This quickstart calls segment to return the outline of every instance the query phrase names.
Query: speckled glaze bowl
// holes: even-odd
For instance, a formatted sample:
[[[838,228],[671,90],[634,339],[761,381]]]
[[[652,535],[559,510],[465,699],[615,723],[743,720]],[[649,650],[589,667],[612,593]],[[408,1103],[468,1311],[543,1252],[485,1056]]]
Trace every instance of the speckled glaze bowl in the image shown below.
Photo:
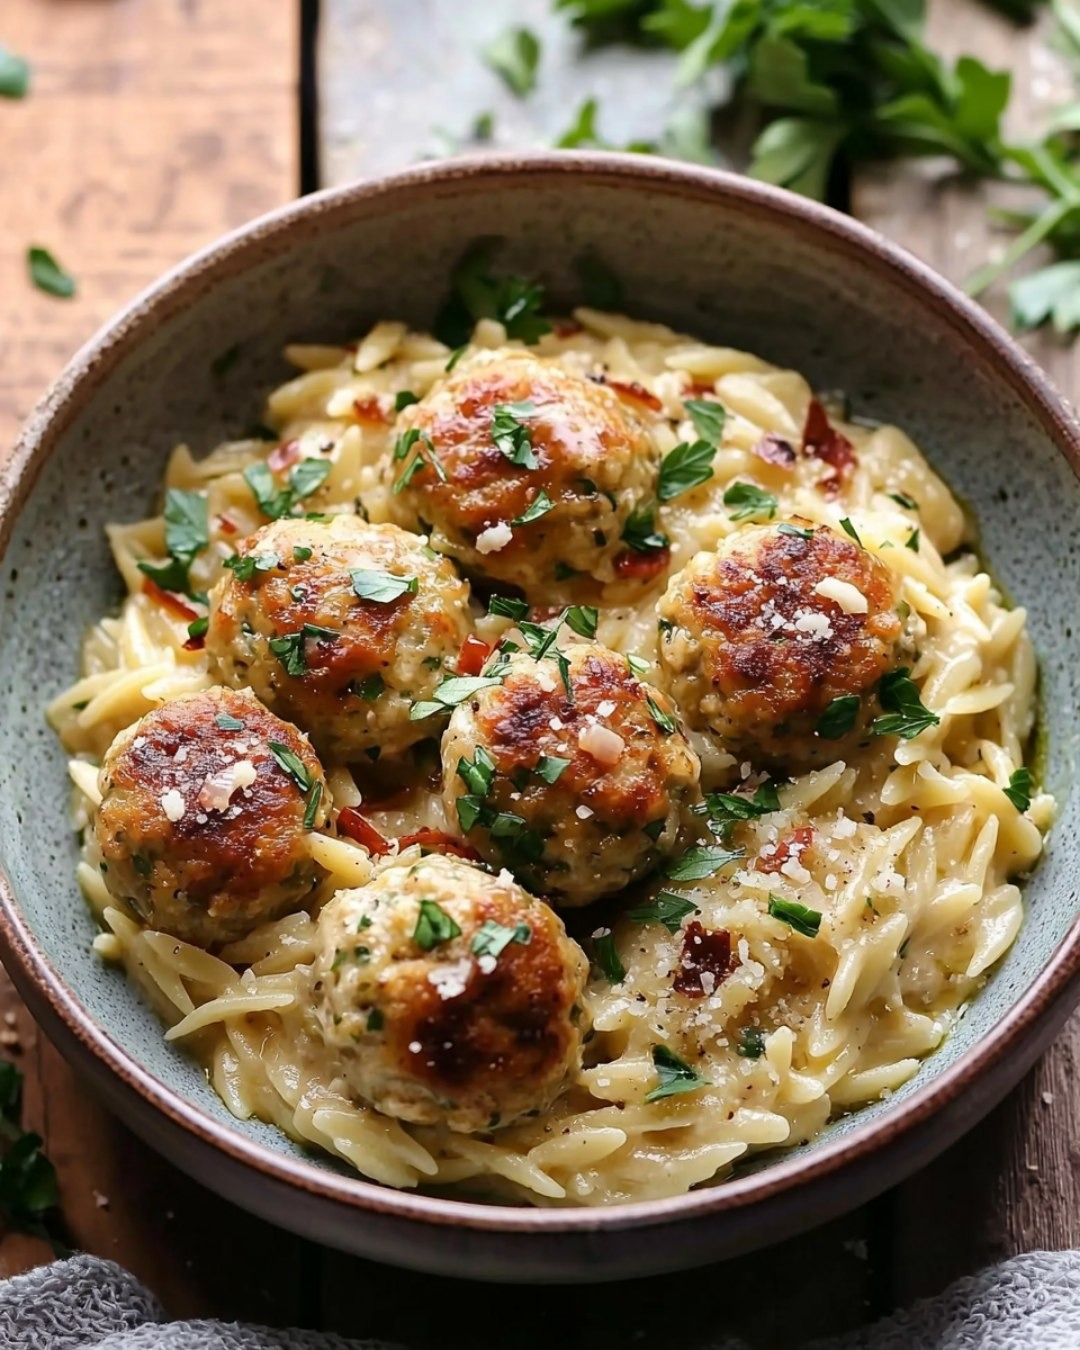
[[[1075,768],[1080,671],[1080,560],[1073,540],[1080,501],[1080,430],[1036,367],[981,311],[929,271],[854,222],[798,198],[736,177],[636,156],[570,155],[454,161],[306,198],[229,236],[170,274],[127,309],[76,357],[35,412],[0,475],[0,937],[4,963],[41,1024],[123,1118],[180,1166],[248,1209],[315,1239],[375,1258],[478,1279],[597,1280],[691,1266],[777,1239],[874,1196],[951,1143],[1012,1088],[1061,1026],[1080,993]],[[141,518],[155,497],[167,451],[181,439],[200,452],[257,420],[263,395],[288,374],[278,354],[285,342],[353,337],[380,316],[430,323],[454,261],[471,239],[505,235],[507,266],[544,277],[556,305],[576,299],[575,257],[594,250],[623,280],[629,310],[726,344],[741,345],[805,372],[818,388],[845,388],[862,414],[903,424],[980,517],[986,554],[1007,589],[1027,602],[1042,666],[1048,752],[1044,779],[1061,804],[1047,857],[1027,887],[1028,918],[1015,945],[944,1047],[892,1098],[835,1123],[813,1144],[751,1164],[726,1184],[673,1199],[602,1210],[501,1208],[384,1189],[302,1150],[267,1125],[236,1121],[123,978],[91,953],[92,924],[76,889],[64,756],[44,721],[43,704],[74,677],[83,627],[121,594],[101,528],[106,521]]]

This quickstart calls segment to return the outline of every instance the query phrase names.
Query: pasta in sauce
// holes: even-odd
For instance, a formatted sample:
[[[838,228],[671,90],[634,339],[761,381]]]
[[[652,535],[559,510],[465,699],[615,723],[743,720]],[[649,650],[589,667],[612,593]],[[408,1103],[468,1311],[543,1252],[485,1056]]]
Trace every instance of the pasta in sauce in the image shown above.
[[[902,430],[852,422],[803,380],[745,352],[705,345],[665,328],[585,309],[526,349],[495,320],[480,320],[467,352],[449,375],[443,343],[398,323],[380,323],[355,347],[293,347],[286,352],[300,370],[269,396],[274,442],[238,440],[197,459],[181,445],[168,460],[164,487],[177,494],[206,494],[207,541],[193,540],[174,573],[183,528],[160,517],[107,528],[126,597],[89,630],[79,680],[49,707],[49,719],[70,753],[77,826],[86,832],[79,884],[103,931],[94,942],[105,960],[121,962],[179,1040],[206,1065],[214,1088],[239,1119],[257,1116],[392,1187],[435,1186],[542,1205],[608,1204],[679,1194],[723,1177],[748,1154],[810,1140],[835,1115],[895,1091],[938,1044],[1012,942],[1023,919],[1018,880],[1037,862],[1054,803],[1030,787],[1023,757],[1034,723],[1036,666],[1023,611],[1008,607],[969,545],[967,523],[955,498]],[[493,913],[500,951],[464,948],[465,977],[535,955],[545,913],[523,892],[553,892],[570,936],[551,933],[550,958],[567,971],[566,999],[550,1015],[560,1018],[563,1073],[544,1067],[544,1095],[487,1119],[494,1083],[450,1127],[440,1115],[375,1086],[377,1057],[354,1061],[352,1043],[388,1034],[379,1011],[352,1038],[334,1035],[323,1006],[333,990],[359,998],[341,974],[341,948],[327,956],[326,918],[339,894],[372,896],[394,867],[414,877],[445,851],[475,870],[477,850],[491,860],[496,909],[464,914],[445,901],[445,932]],[[284,758],[302,799],[281,817],[320,880],[292,870],[263,917],[213,949],[201,929],[174,934],[110,890],[109,862],[94,831],[102,794],[116,791],[117,774],[98,769],[116,738],[173,701],[220,685],[250,686],[284,719],[310,732],[325,771]],[[230,617],[245,653],[265,638],[271,678],[260,685],[253,658],[227,661],[212,629],[205,646],[205,593],[263,567],[312,566],[301,519],[322,513],[343,547],[375,537],[355,522],[410,529],[385,535],[386,566],[431,579],[432,608],[412,627],[398,629],[384,675],[351,685],[363,718],[343,728],[338,709],[291,691],[281,630],[240,609]],[[600,691],[575,743],[615,776],[638,749],[652,794],[634,831],[619,831],[576,795],[577,750],[535,758],[528,791],[512,778],[502,798],[484,777],[486,760],[468,755],[501,724],[488,705],[512,688],[512,670],[541,667],[539,700],[567,698],[582,671],[646,694],[653,724]],[[694,608],[715,579],[738,567],[761,585],[764,549],[781,550],[777,586],[818,546],[828,546],[817,609],[776,607],[765,615],[788,645],[762,686],[777,698],[750,711],[709,673],[736,649],[729,603],[723,627],[697,631]],[[499,379],[492,428],[503,503],[453,480],[456,456],[471,453],[455,387]],[[548,436],[591,435],[590,419],[603,415],[602,482],[514,496]],[[852,632],[856,647],[832,648],[798,714],[775,702],[813,636]],[[253,752],[204,812],[242,811],[263,761]],[[243,543],[276,512],[274,554],[245,554]],[[488,686],[452,704],[438,703],[447,678]],[[427,520],[410,496],[427,482],[439,519]],[[338,629],[320,610],[311,641],[332,643]],[[462,761],[481,766],[480,786],[453,770]],[[458,571],[484,572],[468,600]],[[440,791],[436,741],[453,790]],[[862,642],[880,616],[876,646]]]

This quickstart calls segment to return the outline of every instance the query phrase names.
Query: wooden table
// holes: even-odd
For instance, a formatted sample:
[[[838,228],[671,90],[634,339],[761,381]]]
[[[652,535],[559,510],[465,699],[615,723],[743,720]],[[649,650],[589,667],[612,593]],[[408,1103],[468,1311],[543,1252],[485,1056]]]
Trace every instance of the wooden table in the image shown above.
[[[6,0],[0,11],[0,41],[34,62],[34,92],[24,103],[0,102],[0,454],[38,394],[68,356],[112,310],[167,266],[230,227],[319,181],[332,182],[406,162],[438,147],[440,130],[461,133],[477,112],[493,108],[501,144],[542,144],[567,125],[584,92],[604,94],[612,140],[649,132],[665,99],[663,80],[642,77],[637,58],[600,56],[572,69],[573,41],[553,33],[546,0],[497,5],[480,0],[323,0],[317,36],[313,0],[79,0]],[[425,1279],[417,1298],[416,1277],[341,1256],[249,1218],[173,1170],[89,1098],[2,981],[0,1043],[26,1071],[26,1122],[42,1133],[59,1173],[64,1214],[78,1245],[123,1263],[151,1285],[174,1316],[211,1315],[322,1327],[450,1350],[486,1344],[677,1347],[690,1350],[731,1330],[766,1348],[858,1325],[1013,1251],[1080,1246],[1080,1020],[1076,1020],[1030,1077],[987,1121],[926,1171],[863,1209],[814,1233],[709,1272],[616,1288],[571,1291],[572,1318],[560,1299]],[[855,212],[957,279],[988,246],[983,202],[915,167],[853,184]],[[966,0],[939,0],[933,21],[942,47],[973,50],[1016,74],[1019,128],[1071,88],[1038,35],[1019,35]],[[476,60],[476,45],[512,19],[546,29],[545,77],[537,99],[517,104]],[[46,244],[77,274],[80,294],[68,303],[44,297],[25,284],[23,256],[28,243]],[[0,1243],[0,1273],[12,1273],[49,1259],[44,1245],[10,1233]],[[1039,338],[1029,345],[1067,391],[1077,389],[1080,377],[1072,351]]]

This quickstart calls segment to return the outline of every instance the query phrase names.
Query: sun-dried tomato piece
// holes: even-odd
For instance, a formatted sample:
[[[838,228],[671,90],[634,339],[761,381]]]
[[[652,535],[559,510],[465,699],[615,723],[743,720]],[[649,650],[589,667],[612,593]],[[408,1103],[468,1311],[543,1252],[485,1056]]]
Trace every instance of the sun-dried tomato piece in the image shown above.
[[[802,435],[802,452],[829,465],[830,473],[823,483],[824,490],[835,494],[856,463],[856,455],[852,443],[832,426],[822,405],[817,399],[810,399]]]
[[[756,871],[778,874],[789,860],[801,861],[802,853],[814,843],[814,831],[811,826],[796,828],[791,834],[776,844],[771,852],[758,858],[755,864]]]
[[[267,461],[268,466],[272,472],[278,473],[290,467],[298,461],[301,454],[300,442],[294,439],[277,446],[269,455]]]
[[[350,807],[344,807],[339,812],[337,822],[338,831],[368,850],[374,856],[382,856],[390,852],[391,844],[358,811]]]
[[[463,859],[480,862],[480,854],[465,842],[446,832],[427,827],[422,828],[398,839],[398,847],[402,850],[417,843],[424,849],[452,854]]]
[[[635,402],[651,411],[658,412],[662,410],[662,403],[658,397],[638,382],[626,382],[614,380],[607,380],[608,387],[615,391],[619,396],[629,401]]]
[[[473,635],[469,635],[464,639],[458,656],[456,668],[458,674],[464,676],[478,676],[494,649],[490,644]]]
[[[199,613],[182,597],[157,585],[150,577],[144,577],[141,591],[163,608],[168,610],[181,619],[191,622],[199,618]]]
[[[665,547],[644,553],[631,550],[624,550],[614,560],[615,573],[623,579],[651,580],[665,571],[670,563],[670,549]]]
[[[387,419],[376,396],[369,396],[364,398],[358,398],[353,401],[353,413],[356,420],[361,423],[374,426],[385,426]]]
[[[698,998],[710,995],[732,970],[730,932],[720,929],[707,929],[697,920],[692,920],[684,929],[682,950],[673,985],[675,991],[689,997]]]

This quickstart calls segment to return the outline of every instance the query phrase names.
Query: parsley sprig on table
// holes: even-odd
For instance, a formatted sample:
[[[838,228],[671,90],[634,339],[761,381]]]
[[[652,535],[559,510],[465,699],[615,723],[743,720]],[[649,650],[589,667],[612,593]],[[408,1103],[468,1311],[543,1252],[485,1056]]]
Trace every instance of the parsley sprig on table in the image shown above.
[[[42,1139],[36,1134],[24,1130],[21,1125],[22,1072],[10,1061],[0,1061],[0,1134],[4,1141],[4,1150],[0,1162],[0,1217],[7,1226],[43,1238],[51,1244],[57,1255],[67,1255],[68,1251],[57,1209],[59,1197],[55,1168],[41,1150]]]
[[[1001,258],[977,270],[967,285],[975,296],[1014,270],[1036,248],[1050,249],[1050,263],[1013,281],[1009,290],[1015,326],[1026,330],[1050,323],[1062,335],[1080,330],[1080,100],[1060,110],[1041,138],[1030,144],[1010,144],[1002,124],[1012,91],[1009,71],[992,71],[970,54],[948,63],[929,46],[924,35],[925,0],[665,0],[552,0],[552,7],[584,32],[589,46],[619,41],[667,47],[678,53],[675,88],[684,93],[723,67],[729,101],[758,132],[748,161],[751,175],[843,207],[855,167],[902,157],[931,156],[951,160],[961,174],[1016,186],[1024,192],[1023,209],[996,213],[1000,223],[1017,234]],[[617,148],[715,163],[709,111],[697,96],[676,100],[674,116],[654,137],[622,145],[603,134],[600,100],[586,96],[556,144],[569,148]],[[1060,47],[1080,72],[1080,4],[1075,0],[1048,0],[1056,17]],[[983,0],[984,6],[1019,24],[1033,21],[1047,0]],[[519,93],[534,81],[541,50],[515,31],[515,49],[529,55],[517,81]]]

